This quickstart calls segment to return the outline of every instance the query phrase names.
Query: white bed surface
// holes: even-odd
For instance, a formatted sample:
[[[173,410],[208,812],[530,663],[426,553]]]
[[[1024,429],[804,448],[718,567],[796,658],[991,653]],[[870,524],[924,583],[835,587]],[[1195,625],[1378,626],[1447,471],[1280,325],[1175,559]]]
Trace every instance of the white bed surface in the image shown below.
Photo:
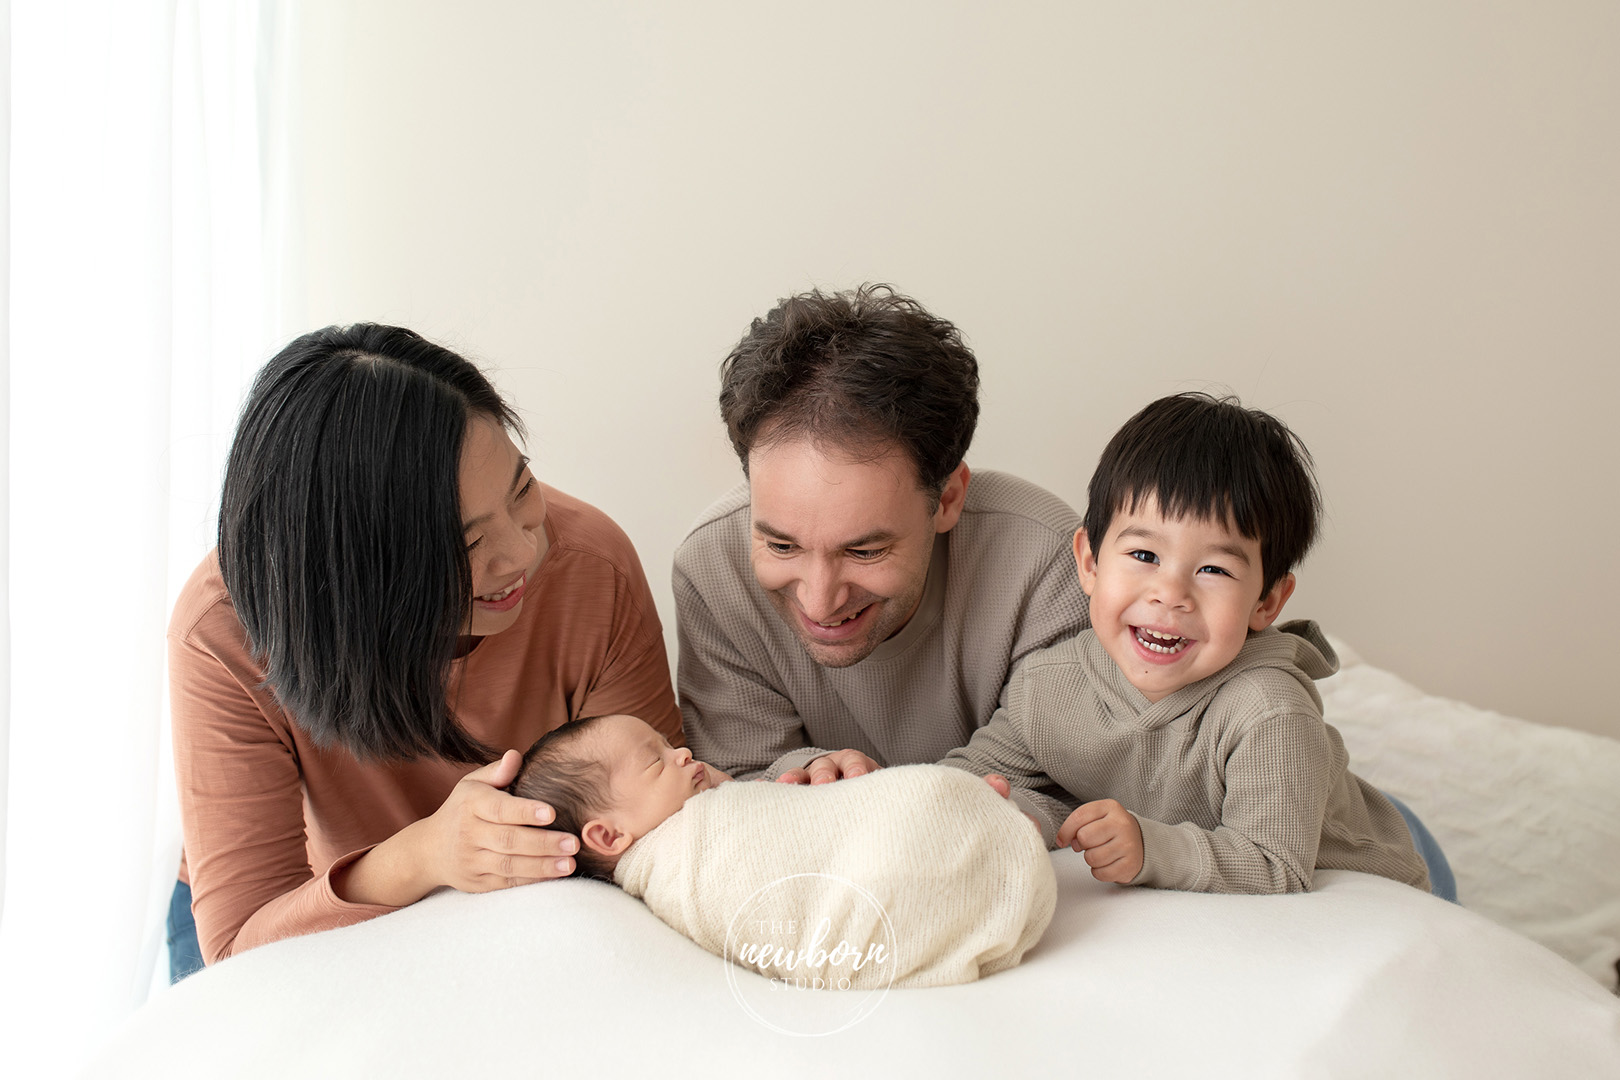
[[[1533,723],[1427,693],[1387,671],[1361,661],[1349,647],[1335,640],[1343,664],[1340,673],[1320,683],[1326,719],[1342,733],[1353,771],[1409,804],[1441,843],[1456,874],[1460,901],[1468,908],[1557,951],[1611,991],[1617,989],[1620,963],[1620,741],[1574,730]]]
[[[1486,919],[1393,882],[1351,872],[1324,872],[1316,893],[1278,897],[1219,896],[1121,888],[1096,883],[1073,852],[1052,855],[1059,884],[1058,912],[1045,938],[1020,967],[965,986],[890,992],[868,1017],[839,1034],[805,1038],[779,1034],[745,1014],[729,987],[726,964],[661,924],[638,902],[606,884],[572,881],[475,896],[442,891],[415,906],[366,924],[267,946],[211,968],[149,1003],[104,1049],[87,1076],[262,1077],[310,1076],[593,1075],[597,1074],[819,1076],[845,1062],[862,1075],[1002,1075],[1013,1062],[1019,1073],[1232,1077],[1620,1077],[1620,1002],[1562,958]],[[775,1016],[812,1028],[819,1010],[848,1008],[837,992],[774,991]],[[743,990],[761,1002],[762,977],[733,968]]]

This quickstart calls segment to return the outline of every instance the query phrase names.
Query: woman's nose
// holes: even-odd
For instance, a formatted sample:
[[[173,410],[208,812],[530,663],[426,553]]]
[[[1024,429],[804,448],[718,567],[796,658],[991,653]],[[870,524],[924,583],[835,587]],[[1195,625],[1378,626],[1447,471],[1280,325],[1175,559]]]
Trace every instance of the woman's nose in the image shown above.
[[[516,525],[503,531],[497,547],[495,557],[492,561],[492,569],[502,573],[525,568],[532,562],[537,543],[534,529]]]

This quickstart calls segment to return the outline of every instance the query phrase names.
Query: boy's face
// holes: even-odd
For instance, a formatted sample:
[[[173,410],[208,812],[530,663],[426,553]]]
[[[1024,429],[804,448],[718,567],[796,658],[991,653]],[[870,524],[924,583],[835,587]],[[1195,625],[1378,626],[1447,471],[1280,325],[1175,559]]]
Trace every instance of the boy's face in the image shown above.
[[[1195,518],[1166,519],[1150,496],[1131,509],[1117,511],[1094,557],[1084,529],[1076,533],[1074,544],[1081,583],[1090,600],[1091,623],[1106,651],[1134,687],[1152,703],[1221,670],[1238,655],[1250,631],[1270,627],[1295,587],[1292,573],[1284,576],[1262,597],[1263,568],[1259,541],[1238,534],[1226,523]]]
[[[690,797],[715,785],[722,774],[695,760],[687,748],[672,748],[659,733],[633,715],[611,715],[600,719],[589,736],[597,740],[600,760],[608,766],[613,808],[602,816],[613,819],[615,825],[633,841],[643,836],[681,808]]]

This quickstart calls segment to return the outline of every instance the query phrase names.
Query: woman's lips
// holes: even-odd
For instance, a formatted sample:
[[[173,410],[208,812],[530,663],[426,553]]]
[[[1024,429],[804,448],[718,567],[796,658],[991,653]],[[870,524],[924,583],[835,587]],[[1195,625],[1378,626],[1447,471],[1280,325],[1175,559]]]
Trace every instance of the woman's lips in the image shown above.
[[[498,597],[498,599],[490,599],[483,597],[474,597],[475,603],[485,610],[500,612],[511,610],[521,602],[526,591],[527,573],[524,573],[513,583],[491,595]]]

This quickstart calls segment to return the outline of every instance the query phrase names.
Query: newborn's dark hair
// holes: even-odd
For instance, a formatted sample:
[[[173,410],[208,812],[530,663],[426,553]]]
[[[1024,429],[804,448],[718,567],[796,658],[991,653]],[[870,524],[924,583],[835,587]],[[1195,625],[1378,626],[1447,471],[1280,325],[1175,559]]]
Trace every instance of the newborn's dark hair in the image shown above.
[[[614,864],[585,845],[581,832],[586,822],[609,807],[611,802],[611,776],[606,765],[581,752],[580,742],[600,717],[592,716],[569,721],[541,737],[526,751],[517,778],[505,790],[519,797],[543,802],[554,808],[555,818],[550,829],[571,833],[581,839],[571,875],[613,882]]]

